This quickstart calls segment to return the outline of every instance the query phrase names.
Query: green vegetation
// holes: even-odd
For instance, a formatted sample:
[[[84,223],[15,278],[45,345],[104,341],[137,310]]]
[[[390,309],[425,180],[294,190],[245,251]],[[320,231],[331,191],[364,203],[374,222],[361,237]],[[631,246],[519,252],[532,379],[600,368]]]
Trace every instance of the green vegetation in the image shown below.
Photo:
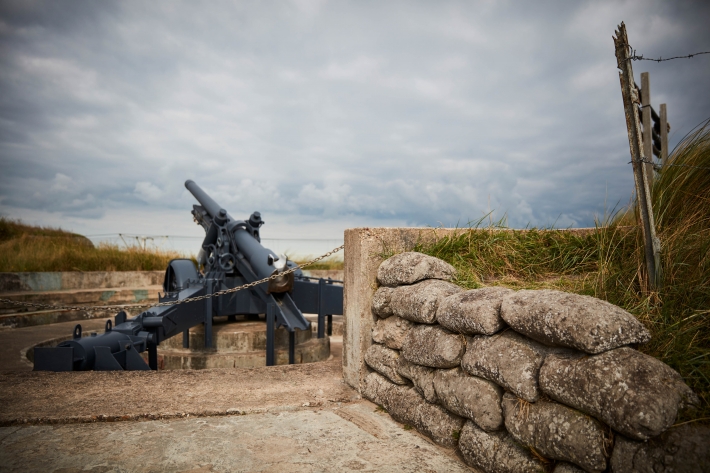
[[[710,126],[707,122],[679,144],[669,158],[669,163],[684,166],[666,167],[653,184],[653,206],[658,235],[662,244],[663,284],[657,291],[650,291],[646,283],[642,235],[636,215],[632,212],[618,213],[602,220],[594,229],[569,231],[550,229],[509,230],[501,222],[485,225],[481,221],[430,244],[421,244],[415,250],[443,259],[458,268],[458,285],[467,288],[495,285],[517,288],[551,288],[599,297],[624,308],[639,318],[652,333],[652,341],[638,349],[660,359],[677,370],[703,401],[700,411],[678,421],[710,419]]]
[[[343,270],[344,264],[343,260],[337,256],[333,256],[315,263],[307,267],[308,270]],[[299,265],[304,264],[313,259],[315,257],[299,257],[294,261]]]
[[[97,248],[85,237],[58,229],[34,227],[0,217],[0,272],[67,271],[120,271],[143,270],[164,270],[171,259],[180,257],[179,253],[147,251],[136,249],[123,250],[114,245],[101,244]]]

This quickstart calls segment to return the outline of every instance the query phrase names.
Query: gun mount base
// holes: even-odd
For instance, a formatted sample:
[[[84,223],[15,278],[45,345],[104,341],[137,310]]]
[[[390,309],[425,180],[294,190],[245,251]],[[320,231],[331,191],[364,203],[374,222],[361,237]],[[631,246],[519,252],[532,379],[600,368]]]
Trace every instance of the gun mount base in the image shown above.
[[[184,341],[182,336],[173,337],[164,341],[158,348],[158,369],[248,368],[266,365],[266,349],[267,327],[265,320],[248,320],[244,317],[237,316],[235,321],[229,321],[227,317],[215,317],[212,329],[212,348],[205,348],[205,334],[204,325],[197,325],[188,331],[188,348],[184,348]],[[294,335],[294,363],[307,363],[327,360],[330,355],[329,338],[317,338],[311,330],[295,330]],[[275,330],[275,364],[289,364],[289,333],[285,328],[281,327]]]

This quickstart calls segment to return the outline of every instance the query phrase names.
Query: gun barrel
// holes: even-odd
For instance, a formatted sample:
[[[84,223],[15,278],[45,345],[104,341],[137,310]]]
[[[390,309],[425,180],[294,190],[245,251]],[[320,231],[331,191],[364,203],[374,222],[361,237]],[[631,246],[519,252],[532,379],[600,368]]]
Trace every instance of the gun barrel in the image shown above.
[[[196,199],[205,209],[212,218],[218,215],[222,207],[218,204],[192,180],[187,180],[185,183],[185,187],[189,190]]]

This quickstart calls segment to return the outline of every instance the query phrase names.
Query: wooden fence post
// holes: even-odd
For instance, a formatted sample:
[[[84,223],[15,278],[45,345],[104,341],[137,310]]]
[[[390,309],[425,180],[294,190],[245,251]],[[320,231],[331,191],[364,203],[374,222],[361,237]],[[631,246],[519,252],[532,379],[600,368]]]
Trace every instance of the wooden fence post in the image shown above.
[[[662,166],[665,166],[668,156],[668,132],[667,111],[666,104],[660,104],[660,125],[661,147],[661,153],[660,157]]]
[[[650,80],[648,71],[641,73],[641,94],[642,116],[643,150],[642,157],[653,162],[653,126],[651,110],[650,91]],[[643,165],[645,171],[648,185],[652,186],[654,175],[654,170],[652,165]]]
[[[622,22],[615,34],[614,40],[617,65],[621,72],[619,73],[627,127],[637,197],[642,223],[642,230],[644,241],[644,249],[648,278],[648,283],[651,290],[656,289],[660,283],[660,241],[656,235],[654,218],[651,203],[650,186],[643,166],[648,166],[652,171],[652,166],[641,161],[644,144],[641,138],[641,132],[637,108],[639,102],[638,91],[635,85],[630,57],[630,49],[625,24]],[[653,157],[652,153],[643,157],[651,163]],[[650,105],[644,109],[644,115],[648,109],[650,123]],[[645,92],[649,90],[647,85],[643,85]],[[651,134],[650,124],[646,129]]]

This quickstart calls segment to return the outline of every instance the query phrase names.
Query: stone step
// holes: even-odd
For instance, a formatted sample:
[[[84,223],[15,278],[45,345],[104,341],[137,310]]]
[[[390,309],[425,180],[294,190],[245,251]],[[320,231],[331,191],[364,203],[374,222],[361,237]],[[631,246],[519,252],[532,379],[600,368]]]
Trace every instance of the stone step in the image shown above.
[[[164,270],[158,271],[90,271],[84,272],[78,271],[56,272],[32,272],[0,273],[0,294],[12,291],[56,291],[77,289],[94,288],[138,287],[142,288],[163,284]]]
[[[162,292],[162,286],[153,286],[144,287],[122,288],[106,288],[36,292],[32,291],[11,292],[1,293],[0,298],[21,302],[30,302],[57,305],[105,305],[158,302],[158,293]],[[15,305],[3,301],[0,305],[0,314],[7,314],[33,311],[33,309]]]
[[[48,310],[2,314],[0,316],[0,329],[10,329],[50,324],[73,321],[81,322],[83,320],[98,319],[102,318],[113,319],[118,312],[120,312],[122,306],[120,304],[117,308],[102,308],[98,307],[89,311]],[[128,307],[124,310],[131,316],[136,314],[138,310]]]

